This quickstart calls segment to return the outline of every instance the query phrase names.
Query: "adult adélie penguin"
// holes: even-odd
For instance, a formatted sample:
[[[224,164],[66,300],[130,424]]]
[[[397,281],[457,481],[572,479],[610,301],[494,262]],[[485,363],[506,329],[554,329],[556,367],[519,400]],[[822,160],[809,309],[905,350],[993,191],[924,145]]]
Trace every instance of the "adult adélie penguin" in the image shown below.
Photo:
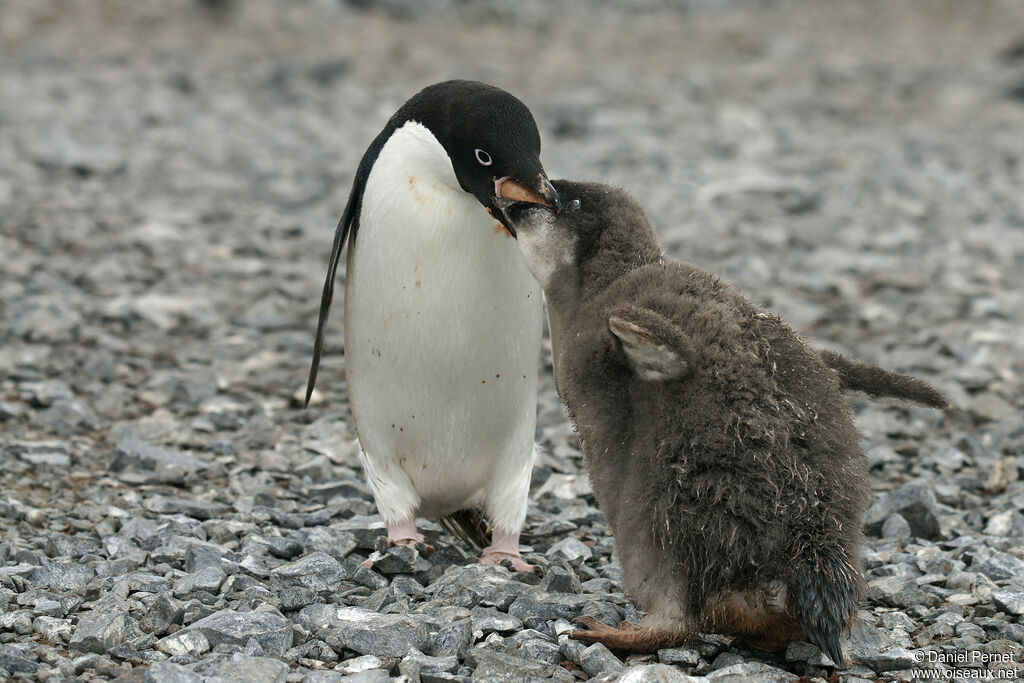
[[[532,465],[536,415],[537,375],[543,316],[542,290],[518,254],[516,244],[500,221],[489,215],[501,197],[559,206],[559,199],[539,160],[540,135],[529,109],[511,94],[482,82],[455,80],[431,85],[409,99],[391,118],[363,156],[334,239],[321,305],[306,402],[315,384],[341,251],[348,240],[345,288],[345,362],[348,391],[364,469],[392,544],[415,545],[425,540],[416,527],[416,517],[440,518],[444,526],[464,539],[486,546],[480,560],[487,565],[509,560],[517,570],[530,570],[519,554],[519,535],[525,518]],[[480,513],[491,526],[488,540]]]

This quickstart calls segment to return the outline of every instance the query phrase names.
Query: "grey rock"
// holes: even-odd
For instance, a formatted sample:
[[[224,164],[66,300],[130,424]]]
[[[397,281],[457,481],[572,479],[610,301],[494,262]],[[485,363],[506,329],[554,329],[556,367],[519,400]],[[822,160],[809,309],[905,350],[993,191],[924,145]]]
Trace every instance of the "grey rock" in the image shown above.
[[[301,609],[296,621],[310,632],[315,633],[336,651],[343,649],[384,657],[402,657],[413,648],[422,651],[430,651],[430,629],[411,615],[380,614],[356,607],[340,607],[332,605],[311,605]]]
[[[125,613],[117,613],[101,611],[93,611],[81,615],[68,645],[73,649],[102,654],[136,635],[133,623]]]
[[[623,664],[607,647],[600,643],[594,643],[586,648],[580,655],[579,663],[582,669],[590,676],[595,676],[603,674],[620,672],[625,668]]]
[[[133,437],[128,437],[119,441],[111,456],[107,466],[110,471],[116,473],[122,481],[137,484],[179,484],[207,468],[207,464],[196,457],[164,447],[150,444]]]
[[[222,557],[223,553],[215,547],[189,543],[185,550],[185,570],[191,573],[195,573],[205,569],[214,568],[221,569],[223,565]]]
[[[1024,615],[1024,591],[1020,590],[1002,589],[998,589],[991,592],[991,597],[998,608],[1011,615],[1017,616]]]
[[[867,593],[867,599],[895,607],[909,607],[919,604],[922,599],[922,592],[913,578],[899,575],[895,575],[873,579],[868,582]]]
[[[368,671],[384,669],[386,665],[381,658],[374,655],[364,655],[343,661],[335,669],[345,675],[352,675]]]
[[[501,612],[494,608],[482,607],[475,607],[470,614],[474,631],[479,631],[484,634],[492,632],[507,632],[516,631],[522,628],[522,621],[514,616]]]
[[[163,635],[171,624],[181,624],[185,610],[182,603],[166,594],[159,594],[140,619],[139,625],[143,631],[159,636]]]
[[[71,462],[67,442],[62,440],[46,440],[42,441],[24,441],[13,444],[12,449],[20,459],[34,465],[43,465],[57,467],[68,467]],[[48,401],[52,403],[53,398]]]
[[[70,135],[65,131],[53,131],[48,135],[36,137],[33,144],[32,158],[39,166],[50,169],[70,170],[83,174],[112,175],[124,169],[127,162],[120,149],[107,144],[86,142]]]
[[[708,683],[709,679],[702,676],[691,676],[684,674],[677,669],[666,664],[650,664],[630,667],[616,679],[617,683]]]
[[[1017,414],[1018,412],[1014,406],[1000,396],[986,392],[973,397],[970,403],[970,412],[983,421],[997,422]]]
[[[212,648],[223,646],[236,651],[243,650],[250,638],[254,638],[268,655],[281,655],[291,646],[293,634],[291,622],[274,609],[260,609],[242,613],[227,609],[212,614],[193,623],[187,629],[203,633]]]
[[[303,548],[302,544],[295,540],[290,538],[271,537],[266,539],[269,545],[268,549],[271,555],[283,559],[290,560],[302,554]]]
[[[938,505],[934,493],[929,487],[918,484],[909,484],[897,490],[882,494],[869,508],[864,519],[865,529],[868,534],[877,536],[881,533],[883,524],[891,515],[898,514],[909,524],[912,536],[933,540],[938,539],[940,532]]]
[[[297,587],[295,588],[284,588],[277,592],[277,596],[280,601],[278,607],[283,611],[294,611],[318,601],[318,593],[306,587]]]
[[[62,616],[67,612],[62,603],[56,600],[42,599],[35,603],[34,613],[40,615],[52,617],[57,617]]]
[[[1006,581],[1024,576],[1024,562],[1012,555],[982,546],[974,556],[970,567],[972,571],[979,572],[996,582]]]
[[[695,650],[687,648],[669,648],[658,650],[658,657],[661,663],[668,664],[675,664],[687,666],[697,666],[701,660],[700,654]]]
[[[225,572],[219,567],[205,567],[180,579],[174,584],[173,593],[176,597],[187,597],[198,590],[215,593],[219,590],[226,577]]]
[[[1001,536],[1020,536],[1024,535],[1024,515],[1014,510],[1009,510],[991,516],[985,526],[984,533],[988,535]]]
[[[54,562],[35,569],[27,578],[31,584],[41,587],[49,587],[67,591],[80,591],[95,577],[95,570],[90,566],[74,562]]]
[[[496,607],[500,610],[508,609],[517,596],[528,593],[531,587],[512,579],[508,573],[496,568],[489,568],[476,565],[449,568],[441,578],[434,582],[431,587],[434,598],[446,604],[470,608],[480,605]]]
[[[143,676],[143,683],[202,683],[202,677],[179,664],[168,661],[156,661],[145,672]]]
[[[146,501],[146,509],[159,514],[183,514],[199,520],[207,520],[215,518],[227,511],[227,506],[223,504],[183,498],[168,498],[161,496],[155,496]]]
[[[553,561],[565,561],[571,564],[578,564],[593,558],[593,553],[592,549],[578,539],[573,537],[568,537],[551,546],[545,554]]]
[[[722,669],[738,664],[744,663],[745,661],[744,657],[735,652],[723,652],[717,656],[711,664],[711,668],[715,670]]]
[[[541,590],[548,592],[581,593],[583,589],[580,581],[576,574],[572,571],[563,567],[552,566],[547,568],[546,572],[540,585]]]
[[[389,683],[392,679],[387,670],[383,669],[375,669],[361,672],[348,676],[344,679],[346,683]]]
[[[231,658],[219,662],[208,668],[204,669],[203,676],[204,683],[285,683],[289,668],[287,664],[279,660],[267,657],[249,656],[241,654],[235,654]]]
[[[340,673],[335,671],[311,671],[302,679],[302,683],[342,683],[348,679]],[[304,389],[302,393],[295,401],[303,401],[304,393]],[[384,672],[386,676],[388,673]],[[311,400],[311,405],[313,404]]]
[[[463,619],[451,623],[439,629],[432,637],[433,645],[431,653],[436,656],[454,655],[461,660],[464,656],[472,641],[474,628],[470,619]]]
[[[532,629],[526,629],[515,633],[504,639],[500,647],[501,652],[526,659],[551,664],[559,664],[564,660],[560,646],[553,641],[550,636]]]
[[[565,594],[547,594],[518,597],[513,604],[509,606],[508,613],[512,616],[519,618],[527,627],[534,628],[541,626],[548,621],[559,619],[572,621],[581,614],[586,601],[584,597]]]
[[[24,562],[19,562],[18,564],[4,567],[0,567],[0,579],[16,576],[21,577],[28,577],[34,573],[37,569],[37,565]]]
[[[3,671],[10,675],[19,674],[35,675],[38,669],[38,663],[32,658],[25,653],[16,648],[6,645],[0,645],[0,671]]]
[[[550,678],[554,672],[556,666],[543,664],[482,648],[475,648],[467,652],[467,660],[475,667],[474,678],[484,679],[490,681],[508,681],[508,682],[537,679]]]
[[[845,654],[853,662],[867,666],[877,673],[905,670],[915,665],[914,654],[905,648],[894,643],[892,639],[874,626],[862,620],[856,620],[853,625],[848,638],[844,645]]]
[[[319,551],[300,559],[272,570],[271,574],[286,585],[304,587],[319,593],[337,590],[343,580],[348,576],[344,566],[331,556],[326,553]]]
[[[55,301],[45,301],[35,298],[18,302],[9,315],[9,330],[15,337],[34,342],[56,342],[69,341],[74,338],[82,323],[82,317],[80,313],[64,303]]]
[[[342,522],[331,524],[330,530],[348,533],[356,541],[356,548],[368,550],[374,549],[377,539],[387,535],[386,525],[377,517],[369,517],[357,515]],[[319,550],[330,551],[323,548],[316,548]]]
[[[33,632],[33,620],[31,614],[24,610],[16,610],[16,611],[0,614],[0,628],[21,635],[29,634]]]
[[[881,537],[885,539],[900,540],[910,539],[912,531],[909,523],[901,515],[894,513],[887,518],[883,524],[881,530]]]
[[[178,631],[161,639],[154,644],[155,649],[172,657],[190,656],[197,657],[211,650],[210,642],[201,631],[187,629]]]
[[[64,642],[70,642],[74,631],[69,620],[50,616],[39,616],[32,621],[33,631],[52,643]]]
[[[407,546],[391,546],[382,552],[376,551],[369,556],[369,560],[372,564],[374,569],[385,575],[404,574],[426,571],[429,567],[429,563],[421,557],[417,549]]]
[[[355,582],[372,590],[379,590],[387,587],[390,584],[387,578],[367,567],[360,565],[355,571],[352,578]]]
[[[761,662],[744,662],[731,665],[711,672],[706,678],[713,683],[739,683],[748,681],[758,683],[791,683],[800,679],[797,675]]]
[[[459,668],[459,658],[453,655],[441,657],[431,657],[413,648],[399,663],[399,673],[413,679],[421,677],[425,674],[453,673]]]
[[[324,552],[339,560],[345,557],[358,547],[374,547],[371,539],[369,546],[360,546],[355,533],[329,527],[317,526],[302,532],[304,537],[303,544],[308,552]],[[372,531],[376,534],[376,528]]]

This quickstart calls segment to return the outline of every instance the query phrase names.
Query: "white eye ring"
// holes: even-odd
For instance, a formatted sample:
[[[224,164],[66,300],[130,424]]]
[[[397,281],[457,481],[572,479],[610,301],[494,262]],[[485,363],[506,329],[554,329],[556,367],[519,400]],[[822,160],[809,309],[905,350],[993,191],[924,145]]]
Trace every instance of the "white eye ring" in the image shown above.
[[[492,165],[493,161],[490,155],[485,151],[481,149],[477,148],[474,152],[476,159],[480,164],[484,166],[488,166]]]

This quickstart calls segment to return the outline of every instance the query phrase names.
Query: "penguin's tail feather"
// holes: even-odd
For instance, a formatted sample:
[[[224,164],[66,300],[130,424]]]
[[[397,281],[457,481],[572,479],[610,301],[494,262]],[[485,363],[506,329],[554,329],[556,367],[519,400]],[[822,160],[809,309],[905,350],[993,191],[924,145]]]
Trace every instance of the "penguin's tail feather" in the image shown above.
[[[925,382],[909,376],[889,371],[870,363],[854,360],[834,351],[821,350],[819,354],[824,363],[836,373],[843,388],[847,390],[861,391],[873,397],[891,397],[914,402],[928,407],[945,408],[949,405],[947,399],[941,393]]]
[[[841,642],[842,637],[848,633],[856,614],[861,588],[861,574],[841,551],[829,553],[817,548],[798,565],[787,586],[787,608],[805,631],[809,640],[829,656],[838,668],[845,668],[847,664]]]
[[[455,537],[470,545],[481,549],[490,545],[490,536],[488,530],[488,525],[481,511],[474,509],[462,509],[440,519],[441,526]]]

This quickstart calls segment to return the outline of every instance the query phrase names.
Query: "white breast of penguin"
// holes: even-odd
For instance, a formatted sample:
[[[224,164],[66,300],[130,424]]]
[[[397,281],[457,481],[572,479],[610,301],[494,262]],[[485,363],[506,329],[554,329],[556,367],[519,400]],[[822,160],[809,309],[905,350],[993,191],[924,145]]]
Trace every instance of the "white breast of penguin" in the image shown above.
[[[400,467],[408,475],[422,499],[424,516],[444,515],[472,503],[482,487],[507,468],[520,470],[531,456],[536,414],[537,369],[542,329],[542,291],[525,266],[512,239],[459,184],[444,148],[423,125],[408,121],[387,140],[371,170],[364,192],[358,234],[348,254],[345,305],[345,348],[347,385],[360,443],[371,468]]]

